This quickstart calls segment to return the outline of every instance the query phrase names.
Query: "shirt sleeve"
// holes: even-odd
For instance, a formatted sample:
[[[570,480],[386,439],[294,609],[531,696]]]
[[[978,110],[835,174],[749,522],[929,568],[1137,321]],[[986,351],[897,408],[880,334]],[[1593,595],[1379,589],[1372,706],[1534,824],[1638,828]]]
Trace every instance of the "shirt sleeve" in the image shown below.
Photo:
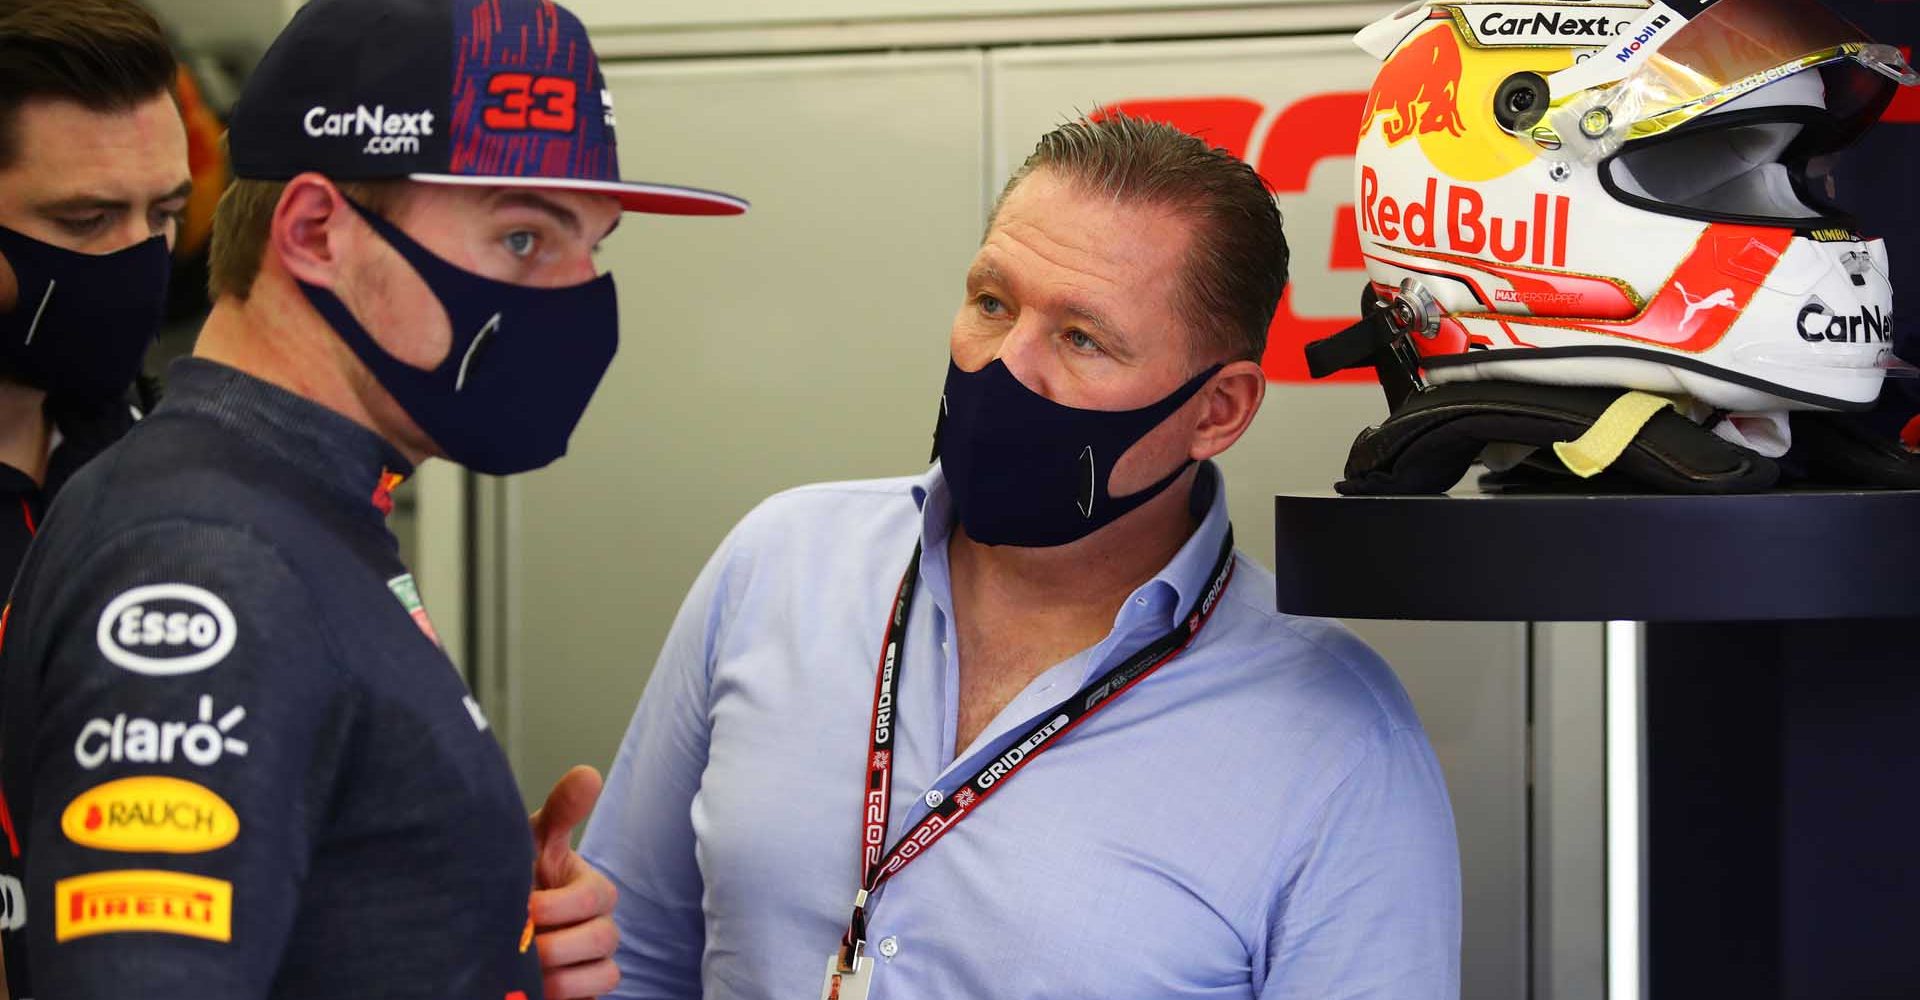
[[[709,710],[710,677],[729,605],[729,563],[738,556],[738,527],[706,565],[689,592],[671,628],[623,741],[582,842],[581,855],[615,882],[619,895],[615,918],[620,933],[616,957],[622,980],[610,997],[622,1000],[700,996],[704,942],[703,883],[697,864],[691,806],[707,763],[711,732]]]
[[[28,749],[31,811],[25,849],[30,974],[37,996],[73,999],[189,995],[214,1000],[267,997],[299,905],[301,887],[347,742],[351,698],[304,586],[272,547],[239,528],[177,522],[137,529],[77,564],[48,573],[15,611],[5,669],[37,672],[28,734],[8,733],[7,746]]]
[[[1454,825],[1442,772],[1423,731],[1414,726],[1377,732],[1356,765],[1333,790],[1308,834],[1284,897],[1275,906],[1269,928],[1267,975],[1259,996],[1267,1000],[1458,1000],[1461,915],[1459,860]]]

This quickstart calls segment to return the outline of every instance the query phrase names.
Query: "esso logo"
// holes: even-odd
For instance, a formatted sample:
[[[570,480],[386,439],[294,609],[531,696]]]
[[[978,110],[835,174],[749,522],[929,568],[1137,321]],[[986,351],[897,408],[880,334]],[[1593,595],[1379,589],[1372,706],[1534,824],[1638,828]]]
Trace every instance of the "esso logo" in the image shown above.
[[[184,584],[160,584],[138,587],[122,593],[106,606],[98,623],[97,642],[102,653],[111,663],[136,673],[153,676],[173,676],[196,672],[212,666],[226,657],[236,642],[236,621],[228,605],[222,599],[200,587]]]

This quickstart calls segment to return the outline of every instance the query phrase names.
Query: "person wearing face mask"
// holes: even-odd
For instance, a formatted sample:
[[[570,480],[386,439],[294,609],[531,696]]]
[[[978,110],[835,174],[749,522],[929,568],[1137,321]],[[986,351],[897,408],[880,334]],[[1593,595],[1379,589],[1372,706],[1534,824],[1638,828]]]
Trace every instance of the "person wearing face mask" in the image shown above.
[[[1286,278],[1287,247],[1272,196],[1248,165],[1169,126],[1118,116],[1067,124],[1046,136],[1002,192],[955,317],[933,469],[914,478],[808,486],[770,498],[735,527],[696,582],[666,641],[581,848],[619,887],[621,997],[1024,998],[1102,997],[1447,998],[1458,996],[1460,881],[1453,823],[1442,774],[1408,698],[1386,664],[1340,625],[1276,613],[1272,576],[1234,549],[1217,456],[1247,430],[1267,384],[1258,360]]]
[[[0,5],[0,575],[12,579],[53,499],[76,470],[125,433],[152,395],[136,384],[144,356],[161,324],[168,288],[170,253],[191,189],[187,138],[171,94],[177,64],[156,21],[132,0],[8,0]]]
[[[360,996],[518,1000],[595,996],[613,983],[612,886],[568,850],[568,834],[599,790],[589,768],[567,776],[529,830],[512,774],[483,713],[440,646],[385,521],[392,489],[430,456],[496,475],[534,469],[560,458],[617,346],[616,292],[591,255],[626,211],[724,215],[747,207],[727,194],[620,180],[613,111],[586,30],[567,10],[540,0],[311,0],[266,53],[235,109],[229,139],[236,178],[216,212],[210,285],[216,303],[191,357],[170,368],[167,400],[71,481],[28,556],[0,629],[0,885],[8,974],[13,996],[271,998]]]

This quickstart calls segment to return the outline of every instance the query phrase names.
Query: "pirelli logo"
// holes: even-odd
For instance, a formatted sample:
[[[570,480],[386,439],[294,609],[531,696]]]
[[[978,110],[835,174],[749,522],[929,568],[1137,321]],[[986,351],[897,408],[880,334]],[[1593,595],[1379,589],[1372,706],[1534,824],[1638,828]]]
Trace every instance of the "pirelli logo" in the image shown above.
[[[232,885],[227,881],[175,872],[155,870],[120,870],[100,872],[58,880],[55,887],[55,941],[62,942],[93,935],[128,932],[158,932],[222,942],[231,941]]]

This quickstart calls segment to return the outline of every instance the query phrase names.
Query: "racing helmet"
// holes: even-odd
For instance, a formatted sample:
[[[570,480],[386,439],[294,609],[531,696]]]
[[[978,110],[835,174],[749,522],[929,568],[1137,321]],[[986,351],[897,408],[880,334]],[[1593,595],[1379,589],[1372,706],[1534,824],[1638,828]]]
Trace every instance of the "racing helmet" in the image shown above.
[[[1890,366],[1893,306],[1885,246],[1837,203],[1828,170],[1833,155],[1871,128],[1899,87],[1920,81],[1899,50],[1879,44],[1814,0],[1611,0],[1601,3],[1451,3],[1421,0],[1364,29],[1355,41],[1384,62],[1366,99],[1356,154],[1356,213],[1372,294],[1415,319],[1406,358],[1431,383],[1500,381],[1623,388],[1690,398],[1728,413],[1870,407]]]

